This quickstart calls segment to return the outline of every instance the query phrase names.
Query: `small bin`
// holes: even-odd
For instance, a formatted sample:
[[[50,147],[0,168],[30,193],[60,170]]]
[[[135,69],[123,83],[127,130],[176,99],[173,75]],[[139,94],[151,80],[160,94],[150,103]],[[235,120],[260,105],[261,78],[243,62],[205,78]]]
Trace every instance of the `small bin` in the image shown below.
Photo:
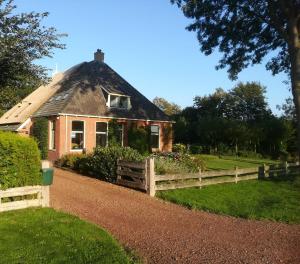
[[[42,183],[44,186],[51,185],[53,182],[53,172],[54,172],[53,168],[45,168],[43,169],[42,170]]]

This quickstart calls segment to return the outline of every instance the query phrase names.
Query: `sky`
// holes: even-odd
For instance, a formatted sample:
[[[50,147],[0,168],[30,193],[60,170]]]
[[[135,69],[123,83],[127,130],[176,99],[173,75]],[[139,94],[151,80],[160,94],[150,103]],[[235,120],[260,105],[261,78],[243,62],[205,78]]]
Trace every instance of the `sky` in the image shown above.
[[[291,96],[288,85],[283,82],[289,79],[283,74],[274,76],[265,69],[265,61],[261,64],[246,69],[240,73],[237,81],[230,81],[226,69],[216,71],[215,67],[222,55],[216,51],[211,56],[206,56],[200,52],[200,47],[194,32],[189,32],[184,28],[193,21],[186,18],[178,7],[170,4],[170,0],[87,0],[83,1],[69,0],[14,0],[17,7],[16,12],[50,12],[43,25],[56,27],[59,33],[67,33],[68,37],[63,38],[61,42],[66,44],[66,50],[55,50],[52,58],[41,59],[38,63],[54,70],[57,63],[58,71],[63,71],[81,62],[93,60],[93,55],[97,48],[102,49],[105,54],[105,62],[150,100],[157,96],[162,97],[183,107],[192,106],[194,97],[212,94],[216,88],[221,87],[226,90],[230,89],[239,82],[255,81],[259,82],[266,87],[267,91],[266,97],[273,112],[279,114],[276,105],[281,105],[287,97]]]

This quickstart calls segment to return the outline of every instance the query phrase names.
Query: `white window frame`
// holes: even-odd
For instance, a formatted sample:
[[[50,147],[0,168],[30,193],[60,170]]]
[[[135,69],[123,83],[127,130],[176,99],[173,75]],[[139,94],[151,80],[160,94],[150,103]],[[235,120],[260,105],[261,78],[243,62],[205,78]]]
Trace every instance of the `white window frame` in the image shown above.
[[[72,151],[77,152],[75,151],[82,152],[86,147],[86,142],[85,137],[86,129],[86,125],[84,120],[71,120],[71,126],[70,143],[70,151]],[[83,133],[83,148],[81,149],[72,149],[72,134],[73,132],[72,127],[72,123],[74,122],[83,122],[83,127],[84,131],[73,131],[76,133]]]
[[[161,145],[160,138],[160,132],[161,134],[160,129],[160,125],[156,124],[151,124],[150,127],[150,138],[152,135],[151,127],[153,126],[157,126],[158,128],[158,134],[152,134],[154,135],[158,135],[158,148],[155,148],[151,146],[152,149],[156,149],[160,150]]]
[[[110,108],[118,109],[129,110],[131,109],[131,98],[130,96],[117,94],[112,93],[108,93],[108,97],[107,106]],[[111,96],[115,96],[119,98],[122,97],[123,97],[127,98],[128,102],[127,100],[128,107],[126,108],[119,107],[113,106],[111,106]]]
[[[95,147],[97,147],[96,135],[99,134],[106,134],[106,148],[108,145],[108,122],[102,121],[96,121],[95,124]],[[104,132],[97,132],[97,123],[106,123],[107,127],[106,133]]]
[[[49,137],[49,150],[56,150],[55,138],[56,136],[56,120],[49,120],[49,132],[50,130]],[[53,128],[54,126],[54,134],[52,139]]]

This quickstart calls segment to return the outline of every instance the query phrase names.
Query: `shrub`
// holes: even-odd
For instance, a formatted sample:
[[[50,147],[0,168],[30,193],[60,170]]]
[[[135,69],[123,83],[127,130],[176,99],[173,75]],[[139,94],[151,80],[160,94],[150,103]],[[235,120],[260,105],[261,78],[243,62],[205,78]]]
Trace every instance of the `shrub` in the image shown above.
[[[58,160],[56,161],[56,165],[61,167],[65,167],[73,169],[75,169],[77,165],[77,161],[85,156],[85,154],[67,154],[63,156]]]
[[[180,143],[176,143],[178,144],[173,144],[172,151],[175,152],[182,153],[186,153],[187,149],[185,145]]]
[[[43,159],[47,159],[48,157],[48,119],[46,118],[38,118],[34,120],[34,122],[32,132],[33,137],[37,140],[39,150],[40,150],[42,160]]]
[[[144,159],[144,158],[138,151],[128,147],[122,147],[114,145],[109,147],[97,147],[92,154],[68,155],[70,154],[64,156],[59,160],[57,164],[66,167],[76,170],[84,174],[93,176],[96,178],[105,180],[111,182],[115,182],[117,177],[117,160],[121,159],[129,161],[140,161]]]
[[[191,145],[189,149],[190,153],[193,154],[201,154],[203,150],[201,146],[197,145]]]
[[[8,132],[0,132],[0,188],[3,189],[26,186],[37,185],[41,183],[41,174],[40,155],[37,144],[32,138],[28,138],[20,136],[20,135]]]
[[[148,153],[150,149],[150,146],[149,141],[150,143],[149,133],[148,129],[144,127],[137,127],[133,125],[132,125],[128,131],[128,145],[132,148],[137,150],[142,154]]]
[[[202,161],[200,157],[194,157],[190,155],[186,154],[178,153],[157,153],[152,155],[155,159],[155,170],[156,174],[165,174],[170,173],[168,174],[185,173],[195,173],[200,171],[198,170],[204,170],[205,168],[204,162]]]

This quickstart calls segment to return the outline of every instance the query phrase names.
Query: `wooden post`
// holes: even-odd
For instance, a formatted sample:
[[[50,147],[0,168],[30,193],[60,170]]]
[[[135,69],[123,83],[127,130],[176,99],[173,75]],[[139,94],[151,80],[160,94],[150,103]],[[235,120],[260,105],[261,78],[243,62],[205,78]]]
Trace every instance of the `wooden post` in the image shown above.
[[[201,167],[199,170],[199,188],[202,189],[202,178],[201,173],[202,175]]]
[[[238,168],[239,167],[235,166],[235,183],[239,182],[238,181]]]
[[[155,195],[155,177],[154,162],[154,158],[149,158],[146,160],[147,164],[147,176],[146,174],[147,180],[147,194],[148,194],[152,197],[156,196]]]
[[[265,177],[265,164],[263,164],[263,165],[259,167],[258,174],[258,179],[264,179]]]
[[[284,176],[287,176],[288,174],[288,163],[289,162],[285,161],[284,166]]]
[[[50,205],[49,189],[51,187],[47,186],[42,186],[42,207],[49,207]]]

